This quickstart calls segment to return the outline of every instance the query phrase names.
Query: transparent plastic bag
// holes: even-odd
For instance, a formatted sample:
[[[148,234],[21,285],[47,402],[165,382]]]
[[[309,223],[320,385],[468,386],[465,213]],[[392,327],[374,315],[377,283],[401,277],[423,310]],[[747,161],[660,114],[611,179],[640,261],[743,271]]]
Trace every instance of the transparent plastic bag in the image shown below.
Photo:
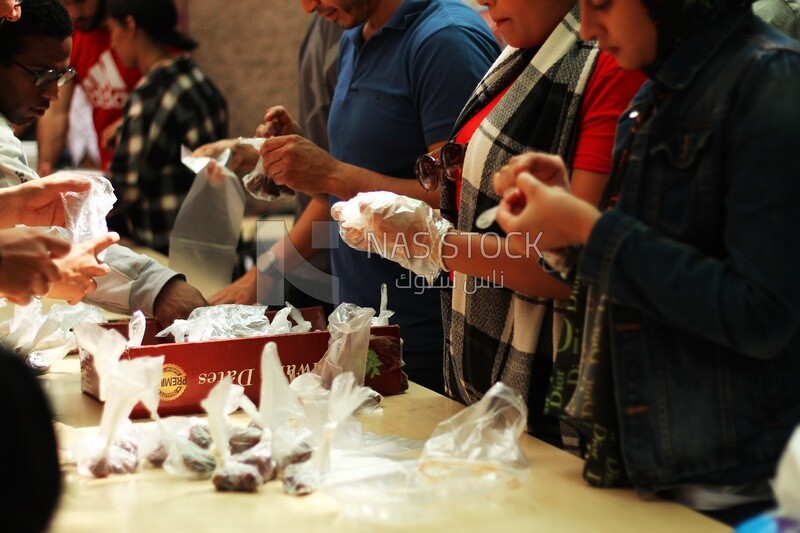
[[[263,165],[263,158],[260,157],[254,169],[243,178],[245,188],[251,195],[257,199],[267,201],[273,201],[287,197],[291,197],[295,195],[295,191],[284,185],[278,185],[271,177],[267,175]],[[240,137],[237,142],[253,146],[257,150],[259,151],[265,140],[264,138],[246,138]]]
[[[129,322],[127,348],[136,347],[141,347],[144,336],[146,327],[146,319],[143,313],[139,309],[133,313]]]
[[[193,157],[187,147],[182,147],[182,163],[195,174],[191,187],[178,212],[170,238],[169,255],[169,267],[185,274],[189,283],[201,289],[204,294],[212,294],[229,283],[237,258],[236,250],[246,203],[246,195],[238,177],[224,167],[231,156],[231,149],[224,150],[216,160],[205,157]],[[221,179],[216,181],[209,175],[208,166],[214,160],[220,171],[214,176]]]
[[[138,446],[128,418],[133,407],[141,400],[153,413],[158,405],[158,386],[161,376],[164,357],[159,357],[144,357],[131,360],[119,361],[112,373],[104,377],[109,386],[106,391],[107,397],[105,401],[98,433],[79,443],[76,453],[79,473],[86,476],[105,477],[111,474],[134,473],[138,467]],[[152,396],[155,388],[155,398]]]
[[[201,405],[208,414],[209,429],[214,442],[214,457],[216,461],[216,467],[213,472],[212,481],[216,489],[220,491],[255,492],[264,481],[263,477],[256,466],[238,461],[231,453],[230,442],[231,428],[227,418],[228,409],[231,404],[238,406],[241,398],[236,393],[232,384],[232,379],[228,376],[214,386],[205,399],[201,401]]]
[[[62,194],[66,222],[64,226],[67,232],[67,239],[74,243],[80,243],[108,232],[106,217],[117,200],[110,181],[101,175],[85,172],[56,172],[52,177],[78,177],[90,180],[92,185],[89,190],[82,192],[70,192]],[[98,259],[102,260],[105,255],[105,250],[98,255]]]
[[[422,473],[433,480],[450,482],[461,477],[493,483],[518,483],[519,477],[527,474],[530,465],[519,443],[519,438],[525,430],[527,417],[527,408],[521,396],[512,389],[498,382],[490,389],[480,401],[438,425],[424,447],[420,460]]]
[[[529,463],[518,442],[525,425],[527,409],[522,397],[499,382],[489,390],[482,400],[439,424],[425,444],[420,460],[402,461],[374,457],[369,462],[362,460],[360,469],[336,469],[324,478],[322,489],[340,503],[345,517],[398,526],[409,526],[441,519],[441,506],[446,505],[452,511],[463,509],[467,512],[476,505],[484,509],[521,485],[529,477]]]
[[[373,317],[371,321],[371,326],[385,326],[389,325],[389,319],[394,315],[394,311],[388,310],[388,293],[387,286],[384,282],[381,286],[381,296],[379,312],[378,316]]]
[[[85,353],[81,354],[82,365],[85,360],[91,358],[99,379],[99,395],[101,401],[106,401],[108,396],[108,390],[110,386],[110,377],[116,372],[120,357],[126,348],[127,342],[123,335],[114,330],[106,329],[98,325],[89,323],[77,325],[74,331],[76,342]]]
[[[348,201],[338,202],[331,207],[331,216],[339,222],[339,232],[342,239],[350,246],[359,250],[376,252],[385,258],[396,262],[426,280],[430,286],[443,269],[442,259],[443,236],[454,227],[437,213],[425,202],[386,191],[360,192]]]
[[[322,377],[322,383],[326,390],[330,388],[335,377],[345,372],[352,372],[358,384],[363,386],[368,352],[371,320],[375,313],[375,309],[359,307],[353,304],[343,303],[337,307],[329,317],[329,323],[330,339],[328,349],[319,362],[315,364],[312,372]]]

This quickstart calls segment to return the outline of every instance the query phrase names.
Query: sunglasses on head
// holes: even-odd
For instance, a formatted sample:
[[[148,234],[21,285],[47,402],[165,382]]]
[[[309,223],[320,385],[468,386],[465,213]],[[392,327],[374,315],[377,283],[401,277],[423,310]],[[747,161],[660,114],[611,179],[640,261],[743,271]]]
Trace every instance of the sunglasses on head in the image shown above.
[[[414,167],[415,173],[420,186],[427,191],[435,191],[438,187],[442,176],[452,181],[460,181],[462,176],[462,170],[467,144],[460,144],[451,141],[433,151],[418,158]]]
[[[76,75],[76,71],[73,67],[69,67],[63,70],[49,69],[37,70],[33,70],[12,59],[12,63],[13,63],[33,76],[34,80],[34,86],[37,88],[43,88],[49,84],[57,81],[59,87],[61,87],[73,79]]]

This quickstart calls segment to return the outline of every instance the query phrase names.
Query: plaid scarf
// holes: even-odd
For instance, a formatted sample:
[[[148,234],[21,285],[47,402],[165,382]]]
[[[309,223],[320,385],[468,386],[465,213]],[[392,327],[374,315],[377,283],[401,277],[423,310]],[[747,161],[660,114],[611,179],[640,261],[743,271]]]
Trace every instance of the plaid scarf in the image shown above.
[[[459,231],[478,231],[474,225],[476,215],[498,203],[499,198],[492,189],[492,175],[513,156],[528,151],[540,151],[558,154],[570,162],[575,143],[581,98],[598,56],[597,46],[581,42],[578,35],[579,10],[577,4],[537,51],[506,48],[471,96],[455,127],[455,131],[511,83],[511,88],[481,124],[470,141],[464,162],[460,209],[457,224]],[[501,381],[525,396],[529,406],[529,432],[548,442],[563,447],[558,420],[543,415],[544,399],[561,322],[558,311],[562,306],[547,299],[532,298],[501,287],[480,288],[481,281],[456,272],[456,288],[452,294],[442,292],[445,333],[445,388],[450,396],[466,404],[477,402],[494,382]],[[442,212],[454,212],[452,183],[444,179],[442,198]]]

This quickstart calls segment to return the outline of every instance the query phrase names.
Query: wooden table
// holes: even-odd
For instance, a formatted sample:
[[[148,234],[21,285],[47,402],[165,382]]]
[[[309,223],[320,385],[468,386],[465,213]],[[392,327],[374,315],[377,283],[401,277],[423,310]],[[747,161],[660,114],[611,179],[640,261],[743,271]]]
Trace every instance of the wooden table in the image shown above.
[[[210,481],[188,481],[171,477],[162,470],[146,469],[129,476],[117,476],[106,479],[86,479],[77,474],[74,467],[64,467],[65,492],[52,526],[53,532],[115,531],[230,531],[374,531],[388,528],[362,522],[343,521],[337,518],[339,505],[329,496],[314,494],[301,498],[283,495],[280,482],[267,483],[255,494],[217,493]],[[414,527],[415,531],[591,531],[724,531],[723,525],[677,504],[661,501],[642,501],[630,489],[592,489],[581,478],[581,460],[527,435],[521,441],[532,466],[530,481],[498,503],[467,507],[441,508],[441,521]],[[462,405],[412,383],[408,394],[384,398],[384,415],[364,417],[365,431],[425,440],[438,422],[460,411]],[[77,356],[69,356],[41,380],[51,400],[56,420],[75,428],[99,424],[100,404],[80,393]]]

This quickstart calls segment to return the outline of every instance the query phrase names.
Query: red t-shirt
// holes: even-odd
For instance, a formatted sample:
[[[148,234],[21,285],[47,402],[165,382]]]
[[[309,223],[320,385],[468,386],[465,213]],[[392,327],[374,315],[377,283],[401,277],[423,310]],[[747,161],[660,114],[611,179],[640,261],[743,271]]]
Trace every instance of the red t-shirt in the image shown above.
[[[104,28],[98,28],[87,32],[76,30],[73,35],[73,43],[71,63],[77,72],[77,80],[81,85],[93,109],[93,122],[99,139],[104,129],[122,116],[122,111],[132,89],[141,77],[139,70],[125,67],[110,47],[110,32]],[[100,146],[101,168],[107,170],[114,152]]]
[[[612,56],[601,52],[586,87],[580,111],[580,121],[575,154],[572,168],[608,174],[611,170],[611,161],[617,121],[646,78],[641,71],[624,71]],[[469,141],[481,123],[510,88],[510,86],[499,94],[482,110],[471,118],[459,131],[455,138],[456,142],[463,144]],[[456,204],[460,207],[460,183],[457,183]]]

